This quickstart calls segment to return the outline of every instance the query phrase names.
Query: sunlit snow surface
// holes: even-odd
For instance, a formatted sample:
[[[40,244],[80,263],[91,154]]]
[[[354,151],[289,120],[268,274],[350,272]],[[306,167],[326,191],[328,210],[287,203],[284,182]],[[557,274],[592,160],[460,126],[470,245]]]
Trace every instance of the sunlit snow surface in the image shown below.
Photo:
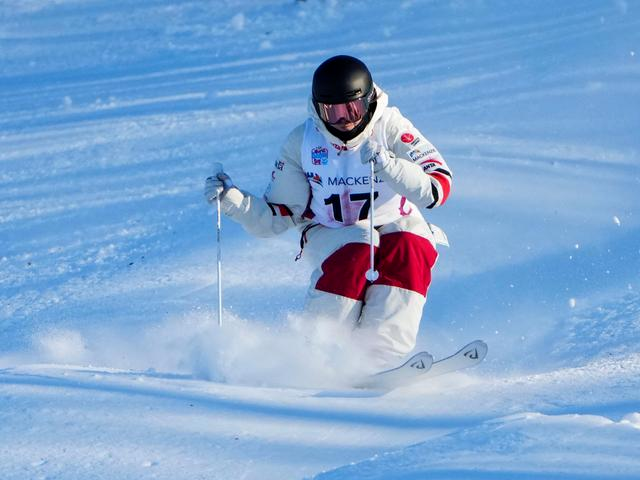
[[[25,0],[0,2],[0,477],[4,479],[302,479],[566,479],[640,479],[640,50],[640,5],[624,0],[571,2],[445,1],[228,0],[224,1]],[[490,354],[482,367],[378,395],[348,390],[350,375],[357,371],[353,351],[340,328],[301,317],[309,265],[293,261],[299,250],[295,231],[270,240],[254,240],[229,220],[223,222],[224,326],[217,327],[215,213],[203,202],[202,183],[214,162],[221,162],[239,187],[261,195],[285,135],[304,119],[312,71],[325,58],[342,52],[363,58],[390,99],[444,154],[455,174],[450,202],[427,217],[446,231],[452,247],[441,251],[417,346],[441,358],[476,337],[488,341]]]

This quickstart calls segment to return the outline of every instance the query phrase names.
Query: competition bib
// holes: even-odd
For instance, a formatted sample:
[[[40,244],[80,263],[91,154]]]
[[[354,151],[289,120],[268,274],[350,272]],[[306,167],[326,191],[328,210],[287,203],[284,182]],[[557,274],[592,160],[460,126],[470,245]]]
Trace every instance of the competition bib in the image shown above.
[[[308,119],[305,125],[305,132],[302,144],[301,163],[311,187],[312,193],[310,208],[314,215],[314,221],[329,227],[338,227],[351,225],[360,220],[368,219],[370,208],[370,166],[362,164],[360,158],[360,146],[348,151],[344,145],[330,143],[316,128],[312,120]],[[411,214],[416,208],[413,204],[392,190],[381,179],[374,177],[375,214],[374,225],[382,225]],[[376,135],[378,128],[374,132],[376,139],[384,144],[384,135]]]

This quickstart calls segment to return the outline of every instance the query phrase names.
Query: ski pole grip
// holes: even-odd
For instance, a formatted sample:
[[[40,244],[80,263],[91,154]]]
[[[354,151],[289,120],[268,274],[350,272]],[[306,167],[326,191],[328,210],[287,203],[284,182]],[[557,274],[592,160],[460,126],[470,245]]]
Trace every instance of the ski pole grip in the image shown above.
[[[219,176],[220,174],[224,173],[224,171],[223,164],[219,162],[214,162],[212,165],[212,172],[211,176],[220,179]],[[224,189],[225,188],[218,188],[218,195],[220,195]]]

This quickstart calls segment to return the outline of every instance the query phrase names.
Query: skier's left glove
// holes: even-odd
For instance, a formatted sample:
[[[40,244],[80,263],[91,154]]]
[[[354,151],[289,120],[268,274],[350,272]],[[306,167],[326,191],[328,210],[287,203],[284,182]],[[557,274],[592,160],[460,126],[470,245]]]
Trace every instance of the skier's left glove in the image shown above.
[[[370,137],[362,146],[360,152],[361,162],[366,165],[370,162],[374,162],[374,172],[378,172],[385,169],[395,162],[396,158],[394,153],[386,149]]]

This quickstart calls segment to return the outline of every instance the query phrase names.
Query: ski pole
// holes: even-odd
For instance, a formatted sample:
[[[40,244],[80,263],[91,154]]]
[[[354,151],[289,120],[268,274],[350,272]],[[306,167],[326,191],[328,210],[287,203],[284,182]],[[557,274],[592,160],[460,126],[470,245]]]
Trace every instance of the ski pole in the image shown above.
[[[370,239],[370,268],[366,273],[366,279],[371,282],[373,282],[378,279],[379,273],[375,270],[374,259],[374,252],[375,254],[374,245],[374,211],[375,189],[374,181],[375,175],[374,169],[375,163],[373,156],[369,161],[370,167],[370,174],[369,178],[370,186],[370,202],[369,217],[370,223],[369,227]]]
[[[216,210],[217,214],[216,219],[217,256],[217,307],[218,325],[222,327],[222,312],[223,308],[222,289],[222,259],[221,236],[221,206],[220,195],[222,194],[223,188],[217,192],[216,201]],[[223,165],[217,162],[213,164],[213,176],[216,177],[221,173],[223,173]]]
[[[220,195],[218,195],[216,199],[217,215],[217,277],[218,297],[217,295],[218,305],[218,325],[222,327],[222,308],[223,304],[222,299],[222,260],[221,237],[221,208]]]

